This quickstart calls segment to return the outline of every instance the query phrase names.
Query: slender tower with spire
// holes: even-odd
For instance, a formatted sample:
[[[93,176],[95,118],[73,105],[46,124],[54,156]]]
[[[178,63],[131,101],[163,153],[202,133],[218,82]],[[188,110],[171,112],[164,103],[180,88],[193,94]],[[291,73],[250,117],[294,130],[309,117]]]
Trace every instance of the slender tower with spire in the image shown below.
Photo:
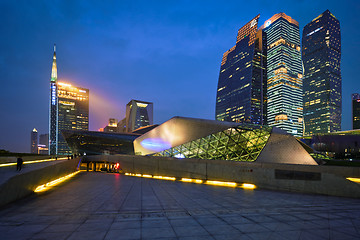
[[[58,133],[57,135],[58,121],[58,103],[57,82],[57,74],[56,53],[56,44],[54,44],[54,49],[53,60],[51,76],[50,87],[50,95],[49,116],[49,155],[56,155],[57,153]]]

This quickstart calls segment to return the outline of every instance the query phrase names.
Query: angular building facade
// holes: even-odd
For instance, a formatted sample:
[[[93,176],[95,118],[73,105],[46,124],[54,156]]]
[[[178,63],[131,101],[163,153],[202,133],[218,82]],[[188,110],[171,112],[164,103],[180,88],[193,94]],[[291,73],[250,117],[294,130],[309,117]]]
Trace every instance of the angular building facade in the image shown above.
[[[358,129],[360,129],[360,94],[356,93],[352,94],[352,128],[353,130]]]
[[[222,59],[217,89],[216,106],[216,119],[221,121],[236,122],[243,122],[255,124],[266,124],[266,40],[265,33],[257,30],[259,15],[258,15],[238,30],[236,45],[224,53]]]
[[[132,132],[137,129],[141,127],[147,126],[153,124],[153,103],[149,102],[142,101],[136,100],[132,100],[127,104],[126,109],[126,124],[125,128],[128,133]]]
[[[58,82],[57,77],[56,50],[56,47],[54,44],[54,50],[53,61],[50,85],[50,96],[49,119],[49,155],[63,155],[70,154],[71,152],[66,143],[61,133],[62,130],[71,129],[84,130],[88,130],[89,116],[89,90],[84,88],[76,87],[66,83]]]
[[[304,27],[302,39],[302,56],[304,67],[303,93],[304,101],[304,111],[305,135],[310,135],[318,133],[328,133],[341,130],[341,93],[342,91],[340,63],[341,59],[341,44],[340,23],[330,11],[326,11],[314,19]]]
[[[300,35],[298,22],[288,16],[284,13],[278,13],[267,20],[261,28],[266,35],[267,43],[267,124],[282,129],[291,134],[297,136],[302,136],[303,132],[303,110],[302,87],[302,81],[303,71],[300,48]]]

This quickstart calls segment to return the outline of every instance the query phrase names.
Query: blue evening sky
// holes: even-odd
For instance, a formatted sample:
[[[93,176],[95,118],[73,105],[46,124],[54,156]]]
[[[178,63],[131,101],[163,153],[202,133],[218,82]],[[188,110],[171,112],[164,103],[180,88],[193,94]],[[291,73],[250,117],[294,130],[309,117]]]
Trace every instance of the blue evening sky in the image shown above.
[[[90,89],[90,130],[95,130],[106,125],[109,117],[121,119],[125,116],[125,105],[132,99],[154,102],[154,122],[159,124],[175,116],[179,116],[214,119],[216,90],[222,54],[235,44],[237,30],[254,17],[260,13],[260,24],[278,12],[284,12],[299,22],[301,33],[303,27],[314,18],[328,9],[340,20],[342,37],[342,63],[343,109],[342,126],[343,130],[351,129],[351,93],[360,92],[359,73],[360,40],[359,21],[360,1],[311,1],[307,0],[301,1],[194,1],[111,1],[45,0],[41,1],[1,0],[0,5],[0,78],[1,82],[0,95],[0,149],[21,152],[30,152],[30,133],[33,128],[38,129],[39,134],[48,132],[49,85],[53,50],[53,44],[57,43],[58,79],[72,84]]]

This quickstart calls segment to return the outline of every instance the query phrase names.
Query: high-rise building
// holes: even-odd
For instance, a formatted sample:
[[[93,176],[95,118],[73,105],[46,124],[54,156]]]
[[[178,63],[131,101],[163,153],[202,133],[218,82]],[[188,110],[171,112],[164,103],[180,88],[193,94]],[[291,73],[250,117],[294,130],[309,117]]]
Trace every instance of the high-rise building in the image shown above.
[[[360,129],[360,94],[356,93],[352,94],[352,129]]]
[[[49,134],[49,155],[55,155],[59,154],[61,155],[71,153],[61,133],[61,130],[71,129],[84,130],[88,130],[89,104],[89,90],[84,88],[76,87],[66,83],[58,82],[57,77],[56,50],[56,47],[54,44],[54,50],[53,61],[50,85],[50,101]]]
[[[34,128],[31,132],[31,146],[30,153],[34,154],[38,154],[38,133],[36,129]]]
[[[303,92],[304,102],[304,111],[305,135],[311,135],[317,133],[327,133],[341,130],[341,76],[340,64],[341,58],[341,43],[340,24],[338,19],[328,10],[314,19],[304,27],[302,39],[302,58],[304,66]]]
[[[153,103],[136,100],[131,100],[126,106],[126,132],[131,132],[141,127],[147,126],[153,124]]]
[[[39,154],[47,155],[49,152],[49,134],[40,134],[39,136],[38,153]]]
[[[61,133],[62,130],[88,130],[89,120],[89,90],[84,88],[72,86],[73,85],[61,82],[57,82],[58,92],[58,137],[58,145],[57,154],[64,155],[71,154],[71,152],[67,145],[67,144]]]
[[[57,74],[56,53],[56,45],[54,45],[54,50],[52,68],[50,86],[50,95],[49,116],[49,155],[55,155],[57,154],[58,144],[58,118],[58,106],[57,85]]]
[[[302,76],[303,72],[300,48],[300,35],[298,22],[284,13],[278,13],[267,20],[261,28],[266,33],[267,45],[267,124],[284,130],[296,136],[302,136],[303,132],[303,110],[302,87]]]
[[[222,59],[217,90],[216,107],[216,119],[221,121],[238,122],[244,122],[256,124],[266,124],[266,40],[265,33],[257,29],[260,15],[258,15],[238,30],[236,44],[229,50],[224,53]]]

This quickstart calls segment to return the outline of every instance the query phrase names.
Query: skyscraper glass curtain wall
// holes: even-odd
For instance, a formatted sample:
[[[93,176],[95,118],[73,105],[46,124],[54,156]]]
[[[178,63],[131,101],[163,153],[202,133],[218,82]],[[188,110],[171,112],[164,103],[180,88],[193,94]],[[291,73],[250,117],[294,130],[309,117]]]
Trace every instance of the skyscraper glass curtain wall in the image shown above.
[[[303,85],[304,109],[305,135],[312,135],[316,133],[328,133],[341,130],[341,72],[340,68],[341,54],[341,46],[340,23],[330,11],[326,11],[314,19],[304,27],[302,39],[302,57],[305,73]]]

